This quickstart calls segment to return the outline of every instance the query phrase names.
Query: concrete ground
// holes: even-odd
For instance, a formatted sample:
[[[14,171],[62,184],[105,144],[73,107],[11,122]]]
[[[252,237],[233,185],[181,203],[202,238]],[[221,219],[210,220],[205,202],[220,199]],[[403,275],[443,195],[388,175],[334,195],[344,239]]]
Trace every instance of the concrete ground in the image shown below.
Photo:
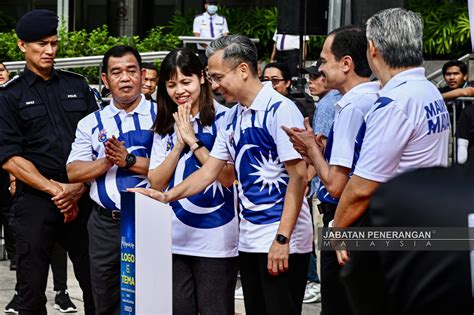
[[[0,312],[3,312],[4,307],[9,303],[13,296],[15,283],[15,272],[9,270],[9,261],[0,261]],[[69,262],[68,267],[68,286],[71,299],[78,309],[77,314],[84,314],[82,302],[82,294],[77,281],[76,280],[73,273],[72,265]],[[53,291],[52,276],[50,272],[46,294],[48,300],[47,305],[48,314],[62,314],[58,311],[53,309],[55,292]],[[303,315],[318,315],[322,307],[320,303],[303,304]],[[236,304],[235,313],[241,315],[245,314],[245,308],[244,310],[243,300],[236,300]]]

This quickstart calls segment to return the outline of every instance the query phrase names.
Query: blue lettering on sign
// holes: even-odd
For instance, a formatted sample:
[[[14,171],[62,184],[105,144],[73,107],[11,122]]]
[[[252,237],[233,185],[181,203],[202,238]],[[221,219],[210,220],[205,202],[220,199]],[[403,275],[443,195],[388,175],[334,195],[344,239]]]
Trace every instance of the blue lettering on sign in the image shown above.
[[[449,114],[443,100],[435,100],[435,101],[424,107],[426,114],[427,121],[428,125],[428,134],[439,133],[450,129],[450,123]]]
[[[120,231],[121,235],[120,250],[120,257],[121,273],[120,277],[121,293],[121,298],[120,315],[135,315],[136,311],[135,299],[136,285],[135,270],[136,258],[135,247],[136,249],[135,238],[135,198],[134,194],[126,192],[121,192],[121,226]]]

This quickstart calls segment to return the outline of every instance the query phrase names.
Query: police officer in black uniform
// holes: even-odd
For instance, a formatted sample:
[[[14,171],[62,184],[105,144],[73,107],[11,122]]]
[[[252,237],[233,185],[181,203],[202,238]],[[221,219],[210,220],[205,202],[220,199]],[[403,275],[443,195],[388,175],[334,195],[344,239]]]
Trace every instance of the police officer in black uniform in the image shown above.
[[[79,120],[97,109],[97,104],[84,78],[80,75],[54,69],[53,65],[58,43],[57,31],[58,19],[55,13],[45,10],[33,10],[24,15],[17,24],[18,46],[25,56],[26,66],[23,74],[6,84],[0,93],[0,165],[17,179],[17,190],[13,203],[11,225],[16,235],[20,314],[46,314],[46,300],[45,293],[51,250],[56,240],[68,251],[74,266],[75,274],[83,292],[85,314],[94,314],[90,278],[88,248],[88,237],[86,225],[90,210],[90,202],[87,198],[86,187],[82,184],[69,184],[66,172],[66,161],[74,139],[76,126]]]

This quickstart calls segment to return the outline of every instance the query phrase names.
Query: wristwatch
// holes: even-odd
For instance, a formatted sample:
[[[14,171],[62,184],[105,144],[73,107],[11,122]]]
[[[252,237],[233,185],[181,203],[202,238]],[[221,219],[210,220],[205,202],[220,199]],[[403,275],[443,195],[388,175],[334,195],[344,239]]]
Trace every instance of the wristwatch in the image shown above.
[[[190,148],[190,149],[193,153],[198,149],[202,147],[204,147],[204,143],[201,141],[199,140],[193,144]]]
[[[130,153],[128,153],[125,159],[126,165],[122,168],[127,169],[128,169],[133,166],[136,162],[136,156],[134,154]]]
[[[285,236],[281,234],[277,234],[275,238],[276,242],[278,242],[278,243],[283,245],[289,242],[289,239]]]

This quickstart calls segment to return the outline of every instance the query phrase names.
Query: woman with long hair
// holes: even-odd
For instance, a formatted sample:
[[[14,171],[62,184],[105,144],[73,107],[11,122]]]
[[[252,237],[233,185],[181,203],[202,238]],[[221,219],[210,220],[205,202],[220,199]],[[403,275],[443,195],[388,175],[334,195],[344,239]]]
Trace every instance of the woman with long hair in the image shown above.
[[[232,164],[226,164],[216,181],[199,194],[170,203],[173,210],[172,227],[173,239],[173,310],[175,314],[234,314],[234,292],[238,263],[238,221],[235,207],[233,185],[235,178]],[[153,145],[148,176],[152,188],[159,190],[170,189],[177,185],[202,166],[208,158],[219,129],[223,128],[224,116],[227,109],[213,100],[211,87],[206,78],[204,68],[192,50],[185,48],[170,51],[161,64],[157,96],[158,114],[152,130],[156,132]]]

